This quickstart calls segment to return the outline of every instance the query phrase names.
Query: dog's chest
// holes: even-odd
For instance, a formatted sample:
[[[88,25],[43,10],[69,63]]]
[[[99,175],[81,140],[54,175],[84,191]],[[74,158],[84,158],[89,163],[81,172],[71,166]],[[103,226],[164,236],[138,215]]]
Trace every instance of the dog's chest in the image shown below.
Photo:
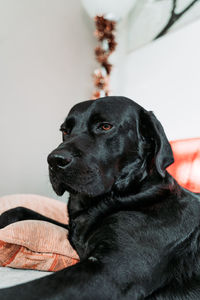
[[[79,217],[74,220],[70,220],[69,229],[69,235],[68,237],[70,242],[73,247],[77,252],[80,258],[81,259],[82,259],[86,258],[89,254],[91,250],[91,245],[89,245],[88,240],[89,236],[88,232],[89,228],[89,225],[83,216]]]
[[[90,213],[87,209],[86,210],[82,202],[82,198],[74,197],[70,196],[69,203],[68,202],[69,224],[69,233],[68,238],[70,242],[73,247],[77,252],[81,260],[82,259],[87,258],[90,254],[94,247],[94,244],[92,247],[92,244],[90,240],[91,234],[93,234],[93,230],[92,229],[96,219],[96,215],[97,214],[93,215],[93,210],[90,209]]]

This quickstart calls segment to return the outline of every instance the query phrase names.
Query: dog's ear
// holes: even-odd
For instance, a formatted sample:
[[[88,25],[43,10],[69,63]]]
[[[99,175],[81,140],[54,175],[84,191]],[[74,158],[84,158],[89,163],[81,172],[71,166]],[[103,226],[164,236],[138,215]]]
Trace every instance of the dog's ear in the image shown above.
[[[152,112],[148,112],[144,110],[140,110],[139,123],[139,134],[143,140],[149,144],[153,153],[151,159],[152,159],[157,171],[160,175],[160,176],[164,178],[165,176],[165,169],[174,162],[173,153],[169,142],[167,138],[163,128],[161,124]]]

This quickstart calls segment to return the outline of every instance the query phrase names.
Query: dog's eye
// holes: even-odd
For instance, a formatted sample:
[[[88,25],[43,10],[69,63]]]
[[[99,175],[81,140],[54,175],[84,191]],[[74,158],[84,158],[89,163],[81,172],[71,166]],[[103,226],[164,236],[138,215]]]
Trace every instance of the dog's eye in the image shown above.
[[[99,128],[102,130],[106,131],[110,130],[113,126],[111,124],[107,123],[102,123],[104,124],[100,124]]]

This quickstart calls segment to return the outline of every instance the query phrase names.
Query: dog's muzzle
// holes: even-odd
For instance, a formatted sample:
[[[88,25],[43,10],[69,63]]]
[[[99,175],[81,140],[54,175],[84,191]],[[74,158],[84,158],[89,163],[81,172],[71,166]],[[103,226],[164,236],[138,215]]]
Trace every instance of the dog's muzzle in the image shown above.
[[[56,170],[59,169],[65,169],[72,163],[73,159],[73,158],[69,152],[65,151],[60,151],[54,150],[54,151],[50,153],[47,159],[48,163],[50,167],[50,169]]]

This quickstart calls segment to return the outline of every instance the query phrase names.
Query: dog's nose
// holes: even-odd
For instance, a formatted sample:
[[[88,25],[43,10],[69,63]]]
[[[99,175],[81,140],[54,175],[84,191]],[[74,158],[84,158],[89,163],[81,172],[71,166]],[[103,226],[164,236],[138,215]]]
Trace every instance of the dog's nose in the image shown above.
[[[68,153],[59,153],[54,152],[50,153],[47,159],[49,165],[53,168],[57,167],[64,168],[68,165],[69,165],[72,160],[72,158],[70,154]]]

